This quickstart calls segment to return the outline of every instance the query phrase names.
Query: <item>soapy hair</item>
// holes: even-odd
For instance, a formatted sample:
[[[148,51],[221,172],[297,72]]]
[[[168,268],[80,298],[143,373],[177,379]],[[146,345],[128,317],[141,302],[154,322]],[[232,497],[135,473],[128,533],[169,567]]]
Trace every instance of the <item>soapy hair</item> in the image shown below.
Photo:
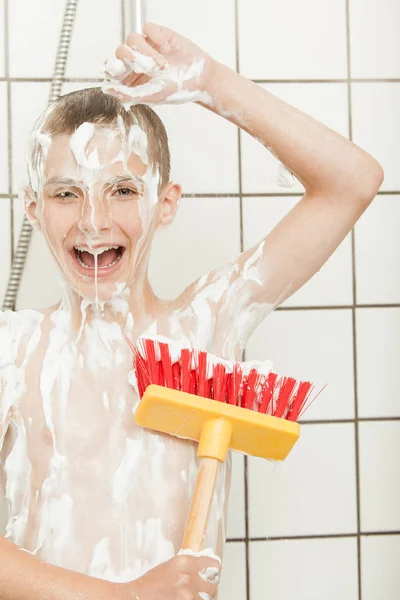
[[[143,130],[147,137],[147,152],[150,165],[153,169],[157,169],[160,175],[159,186],[160,191],[169,182],[170,172],[170,156],[167,133],[161,120],[151,108],[141,104],[133,106],[128,110],[115,98],[102,92],[101,88],[96,87],[75,91],[60,97],[52,104],[38,120],[33,131],[52,136],[64,134],[73,134],[83,123],[88,122],[102,126],[117,127],[121,118],[127,133],[132,125],[137,125]],[[42,149],[41,149],[38,135],[33,135],[28,161],[33,167],[38,166]]]

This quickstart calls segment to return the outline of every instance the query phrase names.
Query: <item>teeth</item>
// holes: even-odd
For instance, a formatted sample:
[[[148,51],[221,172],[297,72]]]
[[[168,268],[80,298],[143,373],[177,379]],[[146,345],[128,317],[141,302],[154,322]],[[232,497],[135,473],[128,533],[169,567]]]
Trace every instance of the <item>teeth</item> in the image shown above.
[[[79,252],[88,252],[95,256],[101,254],[106,251],[110,249],[117,249],[120,247],[118,246],[104,247],[100,249],[94,249],[90,250],[86,248],[76,246],[75,248],[78,252],[76,256],[78,262],[83,268],[90,269],[95,268],[85,265],[79,256]],[[117,256],[117,257],[113,262],[108,265],[104,267],[99,267],[99,269],[109,268],[116,264],[122,257],[122,253]]]
[[[120,247],[118,246],[112,246],[97,248],[92,248],[92,249],[87,247],[75,246],[74,248],[79,252],[87,252],[93,255],[93,256],[97,256],[111,249],[117,249]]]

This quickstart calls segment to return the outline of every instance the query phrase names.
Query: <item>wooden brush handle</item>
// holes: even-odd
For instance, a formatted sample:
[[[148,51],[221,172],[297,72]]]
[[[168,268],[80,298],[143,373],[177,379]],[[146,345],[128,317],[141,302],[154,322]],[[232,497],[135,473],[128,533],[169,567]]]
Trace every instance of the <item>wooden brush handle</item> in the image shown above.
[[[183,541],[182,549],[189,549],[196,553],[202,550],[210,510],[213,498],[219,469],[220,461],[213,458],[202,458],[195,488]]]

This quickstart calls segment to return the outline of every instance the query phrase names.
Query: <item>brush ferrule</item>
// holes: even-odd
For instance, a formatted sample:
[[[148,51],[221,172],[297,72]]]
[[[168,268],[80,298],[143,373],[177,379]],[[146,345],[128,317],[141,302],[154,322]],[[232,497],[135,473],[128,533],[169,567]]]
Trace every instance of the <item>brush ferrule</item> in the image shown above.
[[[221,418],[209,419],[204,422],[199,442],[198,453],[198,458],[213,458],[218,460],[224,463],[230,444],[233,430],[232,425],[228,420]]]

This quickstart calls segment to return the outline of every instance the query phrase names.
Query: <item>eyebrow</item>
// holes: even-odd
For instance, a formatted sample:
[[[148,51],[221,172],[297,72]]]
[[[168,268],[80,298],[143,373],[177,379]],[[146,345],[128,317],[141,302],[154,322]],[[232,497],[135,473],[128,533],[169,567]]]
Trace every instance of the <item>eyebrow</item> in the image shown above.
[[[45,182],[44,187],[45,187],[56,184],[62,184],[72,186],[78,186],[83,184],[83,182],[81,181],[70,178],[58,177],[52,177]]]
[[[113,187],[118,184],[123,183],[133,182],[138,183],[144,186],[145,182],[143,178],[137,175],[127,176],[119,175],[113,177],[106,182],[105,186]],[[45,182],[44,186],[45,188],[52,185],[59,184],[70,186],[75,186],[80,187],[86,184],[81,180],[77,180],[72,178],[58,177],[57,176],[49,179]]]

